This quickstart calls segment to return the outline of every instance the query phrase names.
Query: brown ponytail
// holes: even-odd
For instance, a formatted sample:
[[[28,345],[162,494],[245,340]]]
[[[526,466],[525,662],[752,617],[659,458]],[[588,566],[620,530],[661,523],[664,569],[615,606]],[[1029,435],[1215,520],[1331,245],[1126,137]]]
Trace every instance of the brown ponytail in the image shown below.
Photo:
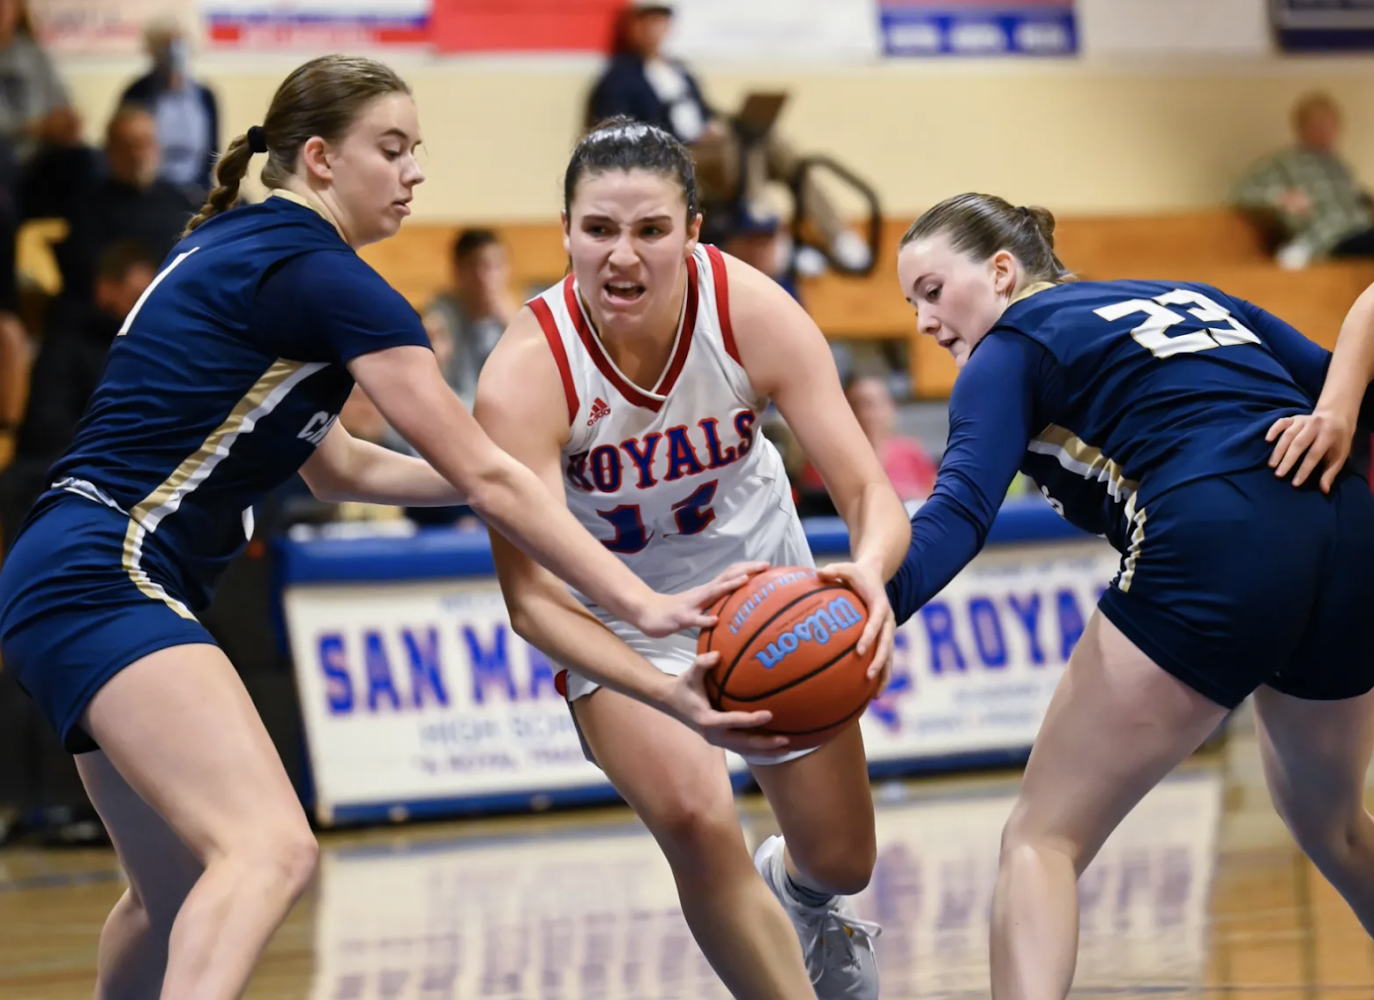
[[[182,236],[188,235],[207,220],[231,208],[238,198],[241,183],[246,175],[252,154],[246,135],[240,135],[231,141],[217,163],[215,174],[216,186],[212,189],[198,214],[190,220]]]
[[[982,262],[1002,250],[1008,250],[1026,270],[1029,281],[1061,282],[1075,280],[1056,254],[1054,245],[1055,217],[1049,210],[1038,206],[1016,207],[1000,197],[970,193],[952,197],[930,209],[914,222],[901,241],[902,248],[917,240],[940,234],[947,235],[952,249]]]

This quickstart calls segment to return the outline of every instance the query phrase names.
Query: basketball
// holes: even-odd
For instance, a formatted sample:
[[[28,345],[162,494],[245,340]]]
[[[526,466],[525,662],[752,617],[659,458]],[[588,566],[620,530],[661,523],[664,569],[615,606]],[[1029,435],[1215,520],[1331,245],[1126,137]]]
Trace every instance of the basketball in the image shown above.
[[[718,652],[721,658],[705,677],[707,695],[716,711],[771,711],[773,718],[760,732],[788,736],[790,750],[818,747],[857,720],[876,693],[879,679],[866,677],[875,650],[859,656],[855,650],[867,622],[866,606],[844,581],[820,578],[813,568],[781,567],[756,575],[712,609],[718,623],[700,633],[697,653]]]

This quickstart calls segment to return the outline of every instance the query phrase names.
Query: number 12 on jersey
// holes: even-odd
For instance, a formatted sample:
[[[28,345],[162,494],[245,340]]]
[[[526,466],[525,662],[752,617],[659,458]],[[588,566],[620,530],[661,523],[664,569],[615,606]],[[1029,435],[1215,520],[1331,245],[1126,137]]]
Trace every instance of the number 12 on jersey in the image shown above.
[[[597,511],[598,515],[609,523],[616,531],[615,537],[602,543],[611,551],[623,554],[635,554],[647,547],[653,536],[644,526],[640,505],[621,505],[609,511]],[[686,498],[673,504],[673,516],[680,535],[693,535],[704,531],[715,519],[714,509],[709,506],[716,492],[718,480],[712,480],[701,485]]]

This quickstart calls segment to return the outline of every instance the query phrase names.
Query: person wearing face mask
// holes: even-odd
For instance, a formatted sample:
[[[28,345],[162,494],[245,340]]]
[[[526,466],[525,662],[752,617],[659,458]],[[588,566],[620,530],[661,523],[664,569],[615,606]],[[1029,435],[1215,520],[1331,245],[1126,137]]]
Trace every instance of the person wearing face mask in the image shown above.
[[[419,316],[356,252],[399,231],[420,182],[418,117],[408,85],[389,67],[358,57],[324,56],[301,65],[279,86],[263,122],[232,140],[216,169],[216,188],[120,326],[84,417],[0,567],[0,657],[68,749],[130,880],[100,934],[95,996],[231,1000],[243,994],[258,957],[313,873],[319,849],[280,759],[235,669],[199,619],[224,571],[253,535],[253,508],[297,471],[320,500],[446,506],[463,502],[572,584],[659,637],[716,622],[702,611],[748,579],[737,570],[672,597],[656,593],[594,539],[523,465],[493,444],[442,379]],[[355,382],[428,462],[356,440],[336,420]],[[261,179],[273,193],[260,204],[235,207],[241,182],[254,156],[267,156]]]
[[[122,96],[121,104],[138,104],[147,108],[155,120],[157,137],[162,153],[159,176],[163,180],[188,190],[197,201],[203,199],[211,187],[213,166],[218,153],[218,107],[214,93],[190,74],[189,45],[179,25],[173,19],[159,18],[150,21],[145,30],[145,47],[154,64],[149,72],[129,85]]]
[[[933,494],[912,519],[912,548],[887,590],[899,621],[906,621],[978,553],[1017,469],[1029,475],[1065,520],[1105,538],[1122,553],[1121,565],[1076,646],[1046,713],[1002,840],[991,927],[992,996],[997,1000],[1043,1000],[1068,996],[1077,957],[1077,879],[1113,830],[1142,797],[1215,731],[1230,711],[1253,694],[1267,781],[1278,811],[1305,852],[1350,905],[1368,933],[1374,931],[1374,822],[1364,808],[1364,779],[1374,741],[1374,501],[1363,477],[1344,467],[1357,428],[1374,429],[1374,288],[1353,309],[1332,355],[1274,316],[1209,285],[1152,281],[1074,282],[1054,252],[1054,216],[988,195],[966,193],[936,205],[913,224],[902,241],[897,268],[904,296],[917,310],[918,330],[947,348],[961,368],[950,401],[950,435]]]

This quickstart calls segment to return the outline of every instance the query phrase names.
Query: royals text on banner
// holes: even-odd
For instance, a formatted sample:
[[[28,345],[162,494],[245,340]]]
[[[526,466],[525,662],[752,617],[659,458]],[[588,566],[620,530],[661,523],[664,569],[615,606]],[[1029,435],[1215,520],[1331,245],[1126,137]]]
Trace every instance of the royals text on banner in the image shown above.
[[[318,816],[325,823],[468,807],[479,801],[515,803],[542,794],[607,788],[602,772],[585,761],[567,706],[554,689],[554,667],[511,631],[498,587],[488,579],[287,587],[283,601],[304,720]],[[1087,539],[1055,544],[990,548],[897,632],[890,684],[862,719],[869,759],[874,764],[965,755],[1003,756],[1029,748],[1066,661],[1120,559],[1104,541]]]
[[[1288,51],[1374,50],[1374,0],[1269,0],[1280,47]]]
[[[880,17],[884,51],[891,56],[931,57],[936,56],[996,57],[1009,55],[1060,56],[1074,54],[1079,47],[1073,0],[880,0]]]

